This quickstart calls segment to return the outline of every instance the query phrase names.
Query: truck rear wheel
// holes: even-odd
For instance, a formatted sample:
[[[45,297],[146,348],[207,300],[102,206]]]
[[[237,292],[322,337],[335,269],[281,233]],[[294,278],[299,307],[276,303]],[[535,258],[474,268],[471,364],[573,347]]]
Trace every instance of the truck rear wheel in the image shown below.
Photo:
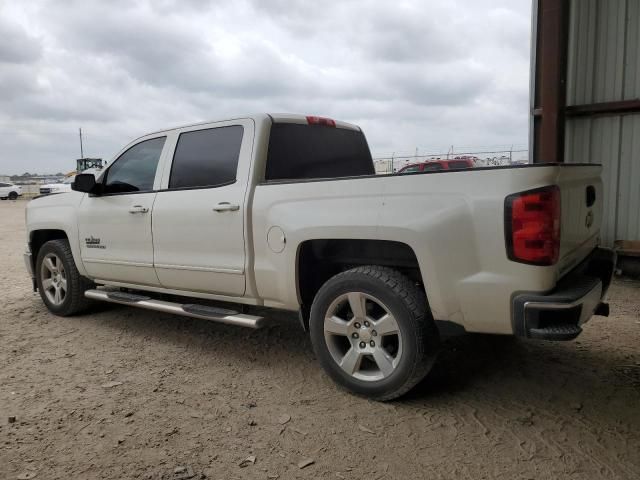
[[[335,275],[323,285],[316,296],[311,309],[310,330],[313,347],[322,367],[334,381],[351,392],[381,401],[392,400],[406,393],[425,377],[436,359],[439,342],[438,332],[430,312],[424,292],[405,276],[390,268],[378,266],[364,266]]]
[[[48,310],[59,316],[70,316],[81,312],[87,308],[92,302],[83,295],[85,291],[95,286],[92,282],[79,274],[74,261],[68,241],[59,239],[46,242],[39,250],[35,267],[37,285],[41,297]]]

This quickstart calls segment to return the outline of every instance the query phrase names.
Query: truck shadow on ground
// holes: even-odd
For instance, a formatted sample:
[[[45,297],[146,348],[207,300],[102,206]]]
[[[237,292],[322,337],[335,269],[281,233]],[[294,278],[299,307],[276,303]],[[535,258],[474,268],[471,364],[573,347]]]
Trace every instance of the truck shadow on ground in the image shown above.
[[[589,397],[595,394],[605,396],[621,388],[634,398],[640,400],[636,380],[614,375],[621,360],[614,351],[589,349],[576,342],[562,343],[528,341],[506,336],[478,335],[466,335],[446,340],[432,371],[417,387],[394,404],[428,405],[452,398],[469,398],[477,393],[497,395],[519,391],[522,398],[539,398],[569,403],[574,398]],[[260,361],[275,372],[295,363],[298,368],[319,371],[320,367],[315,360],[308,334],[301,329],[296,315],[285,312],[261,311],[270,318],[268,326],[260,330],[250,330],[211,322],[108,304],[100,304],[95,307],[90,315],[77,317],[76,322],[93,322],[96,328],[110,328],[133,338],[138,337],[188,348],[198,348],[202,354],[245,366],[251,362]]]
[[[604,401],[616,393],[640,401],[640,377],[621,374],[621,365],[624,361],[619,352],[584,345],[580,342],[549,342],[520,339],[515,337],[472,334],[448,339],[444,344],[436,364],[424,381],[405,397],[406,402],[427,402],[460,394],[479,392],[495,396],[503,395],[523,400],[522,408],[527,408],[527,402],[543,400],[558,403],[573,404],[579,409],[582,400],[598,397]]]

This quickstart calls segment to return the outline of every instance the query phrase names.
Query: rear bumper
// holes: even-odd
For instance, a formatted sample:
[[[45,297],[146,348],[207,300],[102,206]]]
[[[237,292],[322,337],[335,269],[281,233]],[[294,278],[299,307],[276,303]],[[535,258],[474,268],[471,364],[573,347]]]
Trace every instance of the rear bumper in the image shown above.
[[[611,282],[616,262],[616,253],[610,249],[597,248],[576,268],[560,280],[553,290],[545,294],[527,292],[516,294],[512,301],[512,319],[514,334],[523,337],[550,340],[570,340],[576,338],[582,331],[582,326],[595,314],[608,316],[608,305],[603,302]]]

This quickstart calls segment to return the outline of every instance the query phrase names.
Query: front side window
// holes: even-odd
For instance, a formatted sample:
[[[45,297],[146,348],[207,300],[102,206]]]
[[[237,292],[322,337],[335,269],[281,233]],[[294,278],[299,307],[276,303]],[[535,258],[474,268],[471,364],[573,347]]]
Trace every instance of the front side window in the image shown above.
[[[235,182],[240,151],[244,130],[242,126],[232,126],[193,131],[180,134],[174,155],[169,184],[170,189],[186,188],[211,187],[226,185]]]
[[[157,167],[166,137],[160,137],[141,142],[131,147],[119,157],[114,162],[107,172],[104,182],[104,193],[120,193],[152,191]]]

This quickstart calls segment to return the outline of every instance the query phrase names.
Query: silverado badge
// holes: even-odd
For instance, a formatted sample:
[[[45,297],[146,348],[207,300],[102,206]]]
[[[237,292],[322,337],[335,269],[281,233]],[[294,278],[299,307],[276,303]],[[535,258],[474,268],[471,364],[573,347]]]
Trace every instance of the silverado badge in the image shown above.
[[[100,244],[101,242],[100,238],[96,238],[92,236],[85,238],[86,248],[106,249],[106,246]]]

